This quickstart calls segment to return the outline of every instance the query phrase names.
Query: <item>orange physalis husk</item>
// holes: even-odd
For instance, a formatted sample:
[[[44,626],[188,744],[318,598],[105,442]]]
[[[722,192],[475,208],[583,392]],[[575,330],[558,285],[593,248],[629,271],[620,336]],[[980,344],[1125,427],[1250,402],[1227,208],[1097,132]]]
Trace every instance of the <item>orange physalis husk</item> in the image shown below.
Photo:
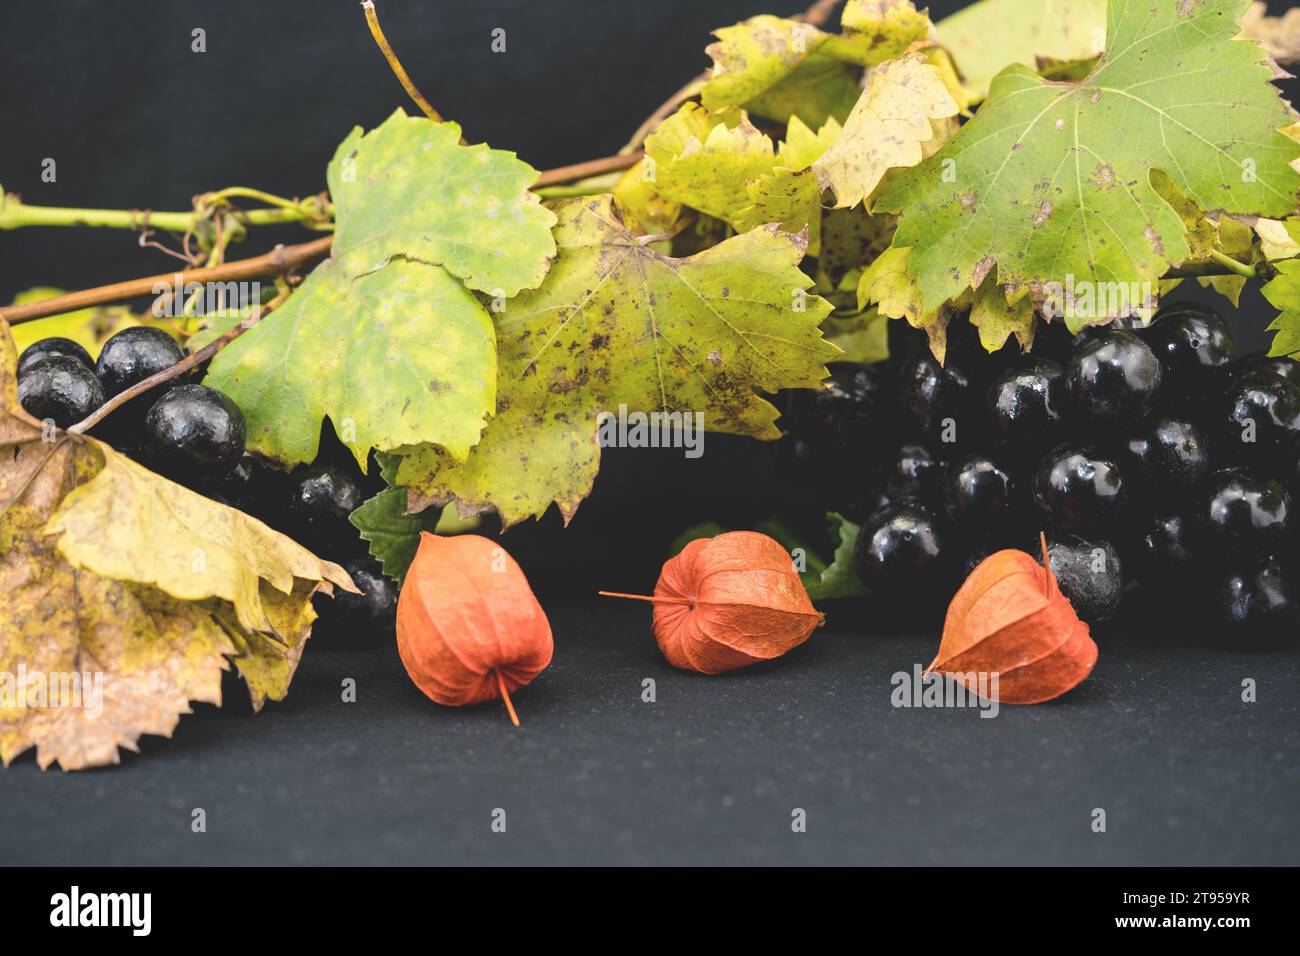
[[[954,596],[948,609],[939,650],[926,673],[937,671],[965,685],[971,691],[978,690],[977,674],[998,674],[998,701],[1015,704],[1037,703],[1057,697],[1078,685],[1091,671],[1099,654],[1086,623],[1079,619],[1067,598],[1061,593],[1047,560],[1046,540],[1043,535],[1043,565],[1026,552],[1008,549],[992,554],[975,568]]]
[[[520,725],[508,694],[530,683],[552,661],[553,641],[549,623],[519,566],[498,543],[477,535],[446,537],[422,532],[418,551],[407,573],[397,604],[396,629],[399,654],[411,679],[429,698],[442,705],[459,706],[502,698],[513,724]]]
[[[786,549],[771,537],[757,532],[738,531],[692,541],[664,565],[653,597],[600,591],[604,595],[654,601],[653,630],[664,657],[674,666],[706,674],[715,674],[778,657],[804,642],[824,618],[813,606]]]

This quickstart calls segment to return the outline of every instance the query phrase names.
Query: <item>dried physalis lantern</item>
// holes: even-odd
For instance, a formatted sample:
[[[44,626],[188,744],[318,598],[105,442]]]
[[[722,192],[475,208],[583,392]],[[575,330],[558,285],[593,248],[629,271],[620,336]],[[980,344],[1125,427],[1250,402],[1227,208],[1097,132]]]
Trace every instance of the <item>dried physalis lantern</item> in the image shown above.
[[[791,555],[775,540],[761,533],[737,531],[692,541],[664,565],[653,597],[601,591],[601,595],[654,601],[653,630],[663,654],[671,665],[711,675],[779,657],[805,641],[822,621],[793,566]]]
[[[947,611],[940,647],[926,673],[939,672],[975,691],[988,688],[979,686],[979,675],[997,675],[997,700],[1008,703],[1027,704],[1053,699],[1076,686],[1091,672],[1099,653],[1086,624],[1078,618],[1068,599],[1061,593],[1047,559],[1046,536],[1042,537],[1044,565],[1025,552],[1013,549],[996,552],[978,565],[958,590]]]
[[[553,644],[550,626],[520,567],[499,544],[476,534],[448,537],[424,533],[399,595],[396,622],[398,649],[410,678],[434,702],[455,707],[501,698],[515,726],[520,725],[509,694],[532,681],[552,660]]]

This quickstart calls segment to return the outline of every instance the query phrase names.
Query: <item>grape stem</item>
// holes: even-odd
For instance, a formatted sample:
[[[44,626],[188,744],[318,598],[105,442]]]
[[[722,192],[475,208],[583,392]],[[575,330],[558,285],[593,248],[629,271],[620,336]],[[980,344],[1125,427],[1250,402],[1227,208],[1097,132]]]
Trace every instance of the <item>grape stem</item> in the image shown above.
[[[142,278],[71,293],[29,304],[0,308],[0,318],[12,325],[66,312],[129,300],[154,294],[159,285],[182,288],[191,283],[246,280],[284,274],[324,256],[329,253],[333,237],[327,236],[308,243],[290,246],[280,245],[265,255],[231,262],[212,267],[203,267]]]
[[[392,71],[399,81],[408,95],[428,118],[439,123],[444,122],[443,118],[421,93],[410,78],[385,36],[379,24],[377,13],[373,0],[363,0],[362,5],[372,37],[387,61]],[[463,137],[460,143],[465,144]]]
[[[284,289],[269,302],[256,308],[252,314],[202,348],[169,367],[135,384],[112,397],[86,418],[66,429],[69,434],[84,434],[117,409],[132,399],[162,384],[207,361],[246,331],[252,328],[266,315],[284,302],[290,294],[290,290]]]
[[[123,210],[36,206],[24,204],[13,195],[6,195],[0,208],[0,230],[39,226],[65,226],[98,228],[157,229],[172,232],[184,232],[195,226],[196,216],[194,212],[156,212],[148,210]],[[298,222],[313,218],[303,210],[278,207],[243,211],[238,214],[242,221],[249,225],[268,225]]]

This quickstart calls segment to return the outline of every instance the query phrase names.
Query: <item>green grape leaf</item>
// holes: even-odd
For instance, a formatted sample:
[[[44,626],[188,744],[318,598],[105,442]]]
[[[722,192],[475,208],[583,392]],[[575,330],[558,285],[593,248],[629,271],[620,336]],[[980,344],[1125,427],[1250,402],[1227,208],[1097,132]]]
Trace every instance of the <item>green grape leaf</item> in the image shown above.
[[[985,95],[994,76],[1013,62],[1036,68],[1040,61],[1070,62],[1090,59],[1101,53],[1106,35],[1106,0],[981,0],[936,23],[937,38],[952,54],[965,79],[968,90],[979,99]]]
[[[334,258],[346,258],[349,275],[357,276],[379,269],[396,255],[442,266],[476,290],[507,297],[540,284],[556,251],[551,231],[555,218],[529,189],[537,179],[537,171],[510,153],[483,145],[459,146],[460,128],[454,123],[411,117],[399,108],[380,126],[366,134],[357,126],[338,148],[326,174],[335,210]]]
[[[287,463],[312,461],[317,454],[321,422],[327,415],[364,469],[369,449],[391,450],[402,445],[435,442],[461,461],[476,442],[495,403],[496,367],[495,340],[491,317],[475,296],[444,268],[400,257],[371,273],[357,270],[349,257],[319,264],[287,302],[216,355],[205,382],[229,395],[246,414],[249,449]]]
[[[1198,208],[1239,214],[1278,215],[1293,211],[1300,176],[1290,165],[1300,147],[1279,131],[1293,116],[1269,81],[1273,74],[1265,55],[1251,43],[1233,38],[1242,0],[1207,0],[1188,4],[1152,0],[1112,0],[1108,16],[1107,52],[1084,82],[1050,83],[1018,64],[998,74],[978,115],[926,162],[895,174],[884,184],[873,208],[903,213],[893,243],[910,249],[907,266],[928,309],[979,285],[995,265],[1002,283],[1051,297],[1083,287],[1097,303],[1115,301],[1110,290],[1121,290],[1128,306],[1151,303],[1161,273],[1190,254],[1183,220],[1151,184],[1151,172],[1159,168]],[[1107,313],[1066,312],[1071,329],[1109,317]]]
[[[818,601],[866,596],[866,589],[857,573],[854,552],[861,527],[837,513],[832,512],[827,514],[832,540],[835,546],[830,564],[800,575],[811,600]]]
[[[602,414],[663,412],[696,425],[701,414],[706,430],[775,439],[777,410],[756,392],[817,385],[826,375],[824,364],[839,352],[821,339],[818,324],[830,310],[829,304],[805,292],[811,281],[796,268],[805,251],[803,239],[766,226],[732,238],[687,259],[666,258],[629,233],[615,216],[610,195],[557,203],[559,254],[542,288],[514,299],[497,318],[500,367],[497,413],[463,465],[429,445],[404,451],[396,480],[411,488],[411,506],[455,500],[462,515],[496,508],[506,526],[545,512],[554,501],[567,521],[591,489],[599,464]]]
[[[925,157],[924,144],[943,135],[937,122],[956,116],[958,107],[945,86],[939,70],[917,53],[881,65],[869,74],[867,87],[847,120],[842,135],[812,164],[820,187],[834,191],[837,207],[853,207],[870,195],[889,170],[916,165]]]
[[[349,521],[359,529],[362,538],[368,542],[370,554],[380,561],[384,574],[401,584],[418,548],[421,532],[433,532],[438,524],[439,509],[429,508],[408,515],[408,490],[400,485],[388,488],[366,501],[349,515]]]
[[[1269,303],[1282,313],[1267,327],[1275,333],[1269,352],[1269,356],[1289,356],[1300,352],[1300,260],[1290,260],[1277,263],[1278,274],[1262,287],[1262,293]]]

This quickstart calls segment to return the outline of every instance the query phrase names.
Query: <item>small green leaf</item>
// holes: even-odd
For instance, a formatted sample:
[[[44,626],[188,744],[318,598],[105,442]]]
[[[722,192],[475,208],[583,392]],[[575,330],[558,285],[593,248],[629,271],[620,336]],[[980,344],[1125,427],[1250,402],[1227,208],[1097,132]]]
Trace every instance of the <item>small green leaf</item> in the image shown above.
[[[1288,260],[1277,263],[1278,275],[1262,287],[1262,295],[1282,313],[1268,326],[1268,330],[1276,332],[1269,351],[1269,356],[1286,356],[1300,353],[1300,260]]]
[[[349,521],[361,532],[361,537],[369,543],[369,553],[380,561],[385,574],[401,584],[418,548],[421,532],[433,532],[438,524],[439,508],[427,508],[414,514],[407,514],[408,492],[405,487],[398,486],[388,488],[368,500],[350,514]]]
[[[854,552],[861,527],[833,512],[827,515],[831,534],[835,547],[830,564],[817,573],[807,573],[803,576],[805,586],[812,601],[859,597],[866,595],[866,590],[857,573]]]

